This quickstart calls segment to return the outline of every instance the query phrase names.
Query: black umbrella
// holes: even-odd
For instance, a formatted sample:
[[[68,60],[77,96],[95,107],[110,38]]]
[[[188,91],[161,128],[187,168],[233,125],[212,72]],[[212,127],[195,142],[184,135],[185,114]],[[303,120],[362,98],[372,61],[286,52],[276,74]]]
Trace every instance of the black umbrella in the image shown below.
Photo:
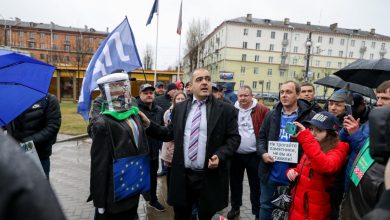
[[[359,59],[345,67],[334,73],[345,81],[354,83],[366,86],[371,88],[375,88],[383,82],[390,79],[390,59],[381,58],[383,59],[369,60]]]
[[[349,84],[349,90],[353,92],[355,92],[367,97],[374,99],[376,99],[376,95],[372,88],[371,88],[361,85],[355,83],[345,82],[344,80],[337,76],[333,75],[329,75],[314,82],[314,84],[322,85],[328,87],[339,89],[346,87],[347,84]]]

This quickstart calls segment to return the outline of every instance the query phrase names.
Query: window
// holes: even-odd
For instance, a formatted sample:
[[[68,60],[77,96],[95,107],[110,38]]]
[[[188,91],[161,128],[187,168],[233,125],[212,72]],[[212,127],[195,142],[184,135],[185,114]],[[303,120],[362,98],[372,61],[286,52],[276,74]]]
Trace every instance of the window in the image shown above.
[[[44,34],[46,33],[40,33],[40,38],[43,39],[44,39],[46,35]]]
[[[316,54],[320,54],[323,50],[322,51],[320,47],[316,47]]]
[[[270,44],[270,46],[269,50],[272,51],[274,50],[274,44]]]
[[[65,41],[70,41],[70,36],[71,35],[67,34],[65,36]]]
[[[374,59],[374,54],[372,52],[370,55],[370,59]]]
[[[320,66],[320,62],[321,61],[317,60],[316,59],[315,64],[318,68]]]
[[[240,73],[241,72],[243,75],[245,72],[245,66],[244,68],[242,65]]]
[[[338,62],[338,68],[341,68],[342,66],[342,62]]]
[[[19,33],[19,37],[22,38],[24,37],[24,32],[20,31]]]
[[[53,34],[53,40],[58,40],[58,34]]]
[[[34,32],[30,32],[29,34],[29,38],[32,39],[36,38],[35,37],[35,33]]]
[[[329,68],[331,67],[331,62],[329,61],[328,60],[326,65],[328,69]]]
[[[340,39],[340,45],[344,45],[345,43],[345,39]]]
[[[259,62],[259,55],[255,55],[255,59],[254,60],[255,62]]]
[[[339,57],[343,57],[343,51],[339,51]]]
[[[364,53],[360,53],[360,54],[359,58],[362,59],[364,58]]]
[[[376,42],[371,42],[371,48],[374,49],[375,49],[376,46]]]
[[[293,60],[293,64],[296,65],[298,60],[296,59],[298,58],[294,58]]]
[[[383,43],[381,45],[381,50],[384,50],[385,49],[385,45],[387,44]]]
[[[301,36],[297,33],[298,34],[295,34],[294,40],[297,41],[299,40],[299,36]]]
[[[286,47],[283,47],[282,50],[282,55],[286,55]]]
[[[253,89],[256,89],[257,87],[257,81],[253,81],[252,86]]]
[[[244,86],[244,80],[241,80],[240,83],[240,87]]]
[[[246,54],[242,54],[242,61],[246,61]]]
[[[285,73],[285,71],[280,71],[280,77],[284,77]]]
[[[252,73],[256,74],[259,74],[259,68],[258,67],[254,67],[254,72]]]
[[[355,45],[355,40],[351,40],[351,47],[354,47]]]
[[[257,37],[261,37],[261,30],[257,30],[257,34],[256,35]]]
[[[332,56],[332,49],[328,49],[328,53],[327,54],[328,56]]]
[[[271,39],[275,39],[275,32],[273,30],[271,33]]]
[[[53,44],[53,50],[57,50],[58,48],[56,44]]]
[[[353,52],[349,52],[349,58],[352,58],[353,56]]]
[[[365,45],[365,41],[362,41],[361,44],[362,47],[366,46]]]
[[[45,59],[45,54],[40,54],[40,59],[43,60]]]
[[[68,56],[64,56],[64,62],[67,63],[70,61],[70,57]]]
[[[58,62],[58,55],[53,55],[53,62]]]
[[[273,63],[273,57],[271,55],[269,58],[269,63]]]
[[[247,42],[243,42],[242,47],[242,48],[246,49],[247,47]]]
[[[269,90],[270,90],[271,86],[271,82],[269,80],[266,84],[266,89]]]
[[[40,43],[40,47],[41,49],[45,49],[46,47],[44,43]]]
[[[272,69],[268,69],[267,74],[268,76],[272,76]]]
[[[285,64],[286,62],[286,58],[282,57],[281,60],[281,64]]]
[[[322,43],[322,36],[318,36],[318,41],[317,39],[318,43]]]
[[[298,47],[296,46],[294,46],[293,51],[294,53],[298,53]]]
[[[64,50],[66,51],[70,51],[70,45],[64,45]]]
[[[288,33],[284,33],[283,38],[285,40],[289,39],[288,38]]]
[[[246,36],[248,35],[248,29],[245,28],[243,32],[243,35]]]
[[[20,41],[19,43],[19,47],[24,47],[24,42]]]
[[[256,43],[256,50],[260,50],[260,43]]]
[[[35,42],[28,42],[28,47],[31,48],[35,48]]]
[[[331,37],[329,39],[329,44],[333,44],[334,39],[335,38]]]

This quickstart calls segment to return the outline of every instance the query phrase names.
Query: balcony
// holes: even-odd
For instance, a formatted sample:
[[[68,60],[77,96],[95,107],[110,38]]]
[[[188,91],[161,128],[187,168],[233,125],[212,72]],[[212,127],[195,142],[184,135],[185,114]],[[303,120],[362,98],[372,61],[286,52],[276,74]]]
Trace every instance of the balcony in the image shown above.
[[[289,67],[289,65],[287,64],[280,64],[279,69],[282,70],[287,70]]]
[[[361,46],[360,49],[360,53],[365,53],[367,49],[367,47],[365,46]]]
[[[282,42],[283,47],[286,47],[289,43],[288,39],[283,39]]]
[[[282,60],[284,57],[284,59],[287,58],[288,55],[287,52],[282,52],[281,55]]]
[[[379,53],[380,53],[381,56],[384,56],[387,52],[388,51],[384,48],[382,49],[381,49]]]

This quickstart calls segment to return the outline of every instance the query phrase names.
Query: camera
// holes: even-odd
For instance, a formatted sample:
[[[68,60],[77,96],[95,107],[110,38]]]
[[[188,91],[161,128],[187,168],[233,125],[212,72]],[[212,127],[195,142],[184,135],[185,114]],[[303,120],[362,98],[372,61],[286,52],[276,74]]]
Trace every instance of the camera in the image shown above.
[[[297,126],[294,124],[290,122],[288,122],[285,127],[286,134],[287,133],[291,135],[295,135],[297,132]]]
[[[389,158],[390,154],[390,106],[386,106],[384,107],[376,108],[371,111],[369,116],[370,136],[370,153],[373,159],[377,162],[384,165],[386,164]]]

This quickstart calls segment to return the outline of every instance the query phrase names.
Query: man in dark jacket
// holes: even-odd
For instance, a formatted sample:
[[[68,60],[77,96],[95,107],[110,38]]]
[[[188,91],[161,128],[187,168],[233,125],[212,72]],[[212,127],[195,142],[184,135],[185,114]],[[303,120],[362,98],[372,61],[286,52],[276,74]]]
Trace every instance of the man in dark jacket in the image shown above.
[[[26,155],[18,149],[20,147],[11,138],[3,134],[3,132],[0,128],[0,198],[0,219],[15,220],[35,219],[44,220],[66,220],[58,201],[48,182],[44,177],[34,162]]]
[[[250,199],[252,206],[252,214],[256,216],[256,219],[259,219],[259,212],[260,204],[259,200],[260,194],[260,183],[258,175],[258,170],[259,158],[256,152],[256,138],[258,137],[260,128],[269,110],[266,106],[257,102],[253,97],[252,91],[250,87],[245,85],[238,90],[238,100],[234,106],[239,110],[238,119],[239,132],[241,137],[241,142],[239,147],[233,156],[231,165],[230,174],[231,206],[232,208],[227,215],[228,219],[234,219],[240,212],[240,207],[242,204],[243,180],[245,172],[246,171],[249,183],[250,191]]]
[[[289,185],[289,182],[286,176],[286,170],[289,168],[296,167],[297,163],[291,163],[275,161],[271,154],[268,153],[268,145],[269,141],[289,142],[297,142],[296,138],[290,138],[290,136],[284,129],[287,123],[297,121],[301,123],[312,118],[316,112],[311,111],[311,106],[306,100],[298,99],[300,91],[299,84],[293,81],[288,81],[281,85],[280,94],[280,102],[267,115],[260,130],[259,136],[257,139],[257,150],[258,154],[261,158],[259,163],[260,189],[261,193],[260,198],[260,210],[259,219],[264,220],[269,220],[274,207],[271,201],[276,190],[277,186],[285,185]],[[298,162],[303,152],[300,146],[299,148],[298,155]]]
[[[29,141],[33,141],[35,146],[44,171],[48,179],[49,178],[50,166],[50,157],[52,153],[52,146],[56,141],[57,135],[61,125],[61,113],[59,103],[56,97],[51,94],[49,94],[36,103],[11,122],[7,127],[7,132],[15,138],[18,142],[23,143]]]
[[[316,102],[315,97],[315,90],[314,85],[308,82],[305,82],[300,85],[301,89],[300,96],[301,99],[304,99],[311,103],[312,109],[313,111],[317,113],[323,111],[323,110],[320,105]]]
[[[146,126],[149,126],[147,133],[165,141],[175,140],[175,148],[172,161],[172,174],[170,180],[170,188],[168,198],[168,202],[173,206],[176,220],[190,220],[193,205],[197,205],[199,220],[210,220],[215,213],[228,205],[229,173],[229,164],[230,158],[236,150],[239,145],[241,139],[238,131],[236,110],[233,106],[215,99],[211,94],[211,77],[209,72],[205,69],[195,69],[192,75],[192,84],[193,98],[184,101],[176,105],[172,112],[172,120],[168,127],[160,126],[154,123],[148,123],[148,119],[143,117]]]
[[[140,86],[139,97],[137,101],[138,106],[141,112],[142,112],[151,120],[156,123],[160,125],[164,125],[163,118],[164,113],[161,107],[157,105],[154,100],[154,93],[155,89],[152,85],[148,84],[144,84]],[[157,187],[157,176],[159,157],[159,151],[162,145],[162,142],[153,138],[149,136],[147,137],[150,151],[151,158],[150,163],[150,178],[151,182],[150,197],[149,205],[158,211],[166,211],[165,207],[160,204],[157,197],[156,193]]]
[[[155,100],[157,105],[161,107],[163,110],[164,113],[167,109],[168,110],[172,103],[172,100],[177,90],[176,84],[175,83],[171,83],[167,85],[167,88],[165,94],[157,97]]]

